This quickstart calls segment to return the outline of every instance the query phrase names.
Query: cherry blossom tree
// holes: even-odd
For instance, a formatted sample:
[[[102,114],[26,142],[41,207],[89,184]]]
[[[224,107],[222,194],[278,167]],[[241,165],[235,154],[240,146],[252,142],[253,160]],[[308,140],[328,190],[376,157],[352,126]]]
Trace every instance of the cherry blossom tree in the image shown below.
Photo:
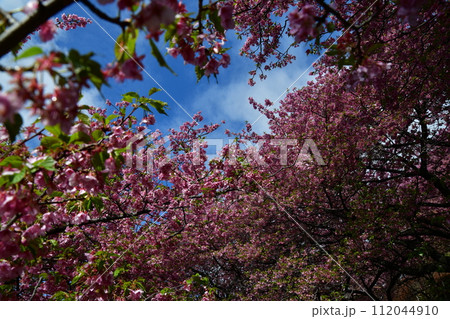
[[[18,21],[17,12],[0,11],[0,55],[14,55],[17,60],[34,56],[31,66],[0,66],[11,78],[10,89],[0,92],[0,300],[339,300],[448,299],[450,266],[449,253],[448,64],[447,59],[449,10],[446,1],[248,1],[199,1],[197,13],[189,13],[182,1],[78,0],[98,18],[111,22],[122,30],[114,50],[115,60],[105,66],[96,62],[94,54],[81,54],[74,49],[67,52],[45,52],[39,47],[21,48],[34,32],[42,42],[51,41],[58,28],[65,31],[89,26],[92,20],[72,14],[55,15],[74,1],[31,1],[19,11],[25,16]],[[135,51],[138,37],[146,37],[151,53],[162,67],[171,68],[156,44],[159,40],[167,44],[167,54],[194,66],[197,79],[219,75],[230,63],[226,42],[233,32],[246,40],[240,54],[254,61],[256,67],[250,71],[249,85],[270,76],[270,70],[296,63],[292,49],[308,43],[307,54],[318,55],[312,73],[314,80],[288,93],[278,106],[266,99],[264,106],[251,98],[250,103],[269,119],[271,132],[259,136],[249,125],[241,132],[230,133],[236,141],[222,148],[220,157],[208,161],[206,137],[220,125],[201,125],[201,114],[165,135],[156,128],[152,111],[165,113],[166,102],[152,98],[158,89],[151,89],[147,97],[124,91],[123,100],[107,104],[116,111],[107,115],[107,108],[79,105],[80,94],[89,87],[100,89],[111,80],[142,80],[143,53]],[[23,128],[23,110],[39,117],[36,123]],[[39,75],[45,73],[54,81],[55,88],[49,92]],[[102,11],[102,5],[115,6],[120,14],[113,18]],[[258,148],[244,147],[245,140],[257,143]],[[137,109],[145,110],[145,118],[136,117]],[[291,43],[285,50],[282,39]]]

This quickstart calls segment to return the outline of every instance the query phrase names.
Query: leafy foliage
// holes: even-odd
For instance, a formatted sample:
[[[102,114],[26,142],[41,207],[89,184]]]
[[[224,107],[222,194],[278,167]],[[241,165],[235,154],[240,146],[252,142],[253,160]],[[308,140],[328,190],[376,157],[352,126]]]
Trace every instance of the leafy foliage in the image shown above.
[[[147,1],[134,0],[110,3],[131,19],[110,18],[91,4],[97,15],[122,28],[114,50],[116,60],[104,67],[96,61],[94,53],[82,54],[73,48],[67,53],[33,47],[20,52],[23,41],[1,42],[13,22],[0,16],[0,47],[18,50],[15,60],[32,61],[26,66],[0,67],[14,79],[10,90],[0,92],[0,299],[11,300],[287,300],[448,299],[450,266],[449,243],[449,136],[448,65],[448,5],[447,1],[335,1],[332,6],[323,1],[235,1],[199,2],[197,13],[189,13],[182,2],[157,0]],[[160,66],[171,69],[157,44],[160,37],[167,46],[167,53],[195,66],[196,80],[216,75],[231,62],[224,43],[232,28],[245,43],[240,53],[256,62],[248,83],[252,85],[257,74],[263,80],[269,70],[286,66],[296,58],[289,52],[303,42],[310,43],[308,54],[324,54],[314,66],[314,80],[286,95],[276,110],[250,99],[250,103],[269,119],[271,132],[260,137],[248,125],[231,144],[223,146],[220,157],[208,162],[205,138],[219,127],[215,124],[200,126],[201,115],[164,135],[154,125],[153,109],[167,115],[168,103],[152,98],[160,89],[152,88],[146,97],[134,92],[124,93],[112,115],[104,108],[78,105],[83,90],[92,85],[100,91],[110,77],[120,81],[142,79],[142,56],[136,53],[138,37],[147,37],[150,51]],[[37,29],[43,42],[52,40],[57,26],[65,31],[88,24],[86,19],[73,15],[62,16],[62,20],[48,20]],[[323,165],[304,152],[304,140],[313,140],[320,151]],[[24,128],[22,116],[26,110],[39,117],[38,121]],[[55,87],[49,93],[41,79],[42,72],[49,75]],[[23,10],[27,14],[36,10],[46,17],[45,7],[29,5]],[[258,152],[244,146],[243,141],[261,142]],[[295,143],[285,150],[275,142],[285,139]],[[282,37],[288,37],[293,44],[283,52]],[[135,110],[144,109],[144,118],[136,118]]]

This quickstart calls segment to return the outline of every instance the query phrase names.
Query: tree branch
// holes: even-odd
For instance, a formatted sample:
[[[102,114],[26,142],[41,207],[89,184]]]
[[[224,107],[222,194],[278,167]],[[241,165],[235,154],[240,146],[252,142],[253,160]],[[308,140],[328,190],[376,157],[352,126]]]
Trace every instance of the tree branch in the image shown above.
[[[0,57],[2,57],[8,53],[22,40],[50,18],[66,7],[72,4],[73,0],[51,0],[44,3],[41,2],[37,9],[22,21],[7,28],[4,32],[0,34]]]
[[[103,12],[95,6],[88,0],[78,0],[85,5],[96,15],[100,18],[106,21],[110,22],[119,26],[123,29],[131,24],[127,21],[121,21],[119,17],[113,18],[109,16]]]
[[[116,216],[111,216],[93,219],[84,222],[79,224],[68,223],[62,226],[51,229],[47,232],[47,235],[51,235],[60,233],[64,232],[66,228],[76,226],[80,226],[78,227],[96,224],[100,223],[104,223],[127,218],[135,217],[146,214],[150,213],[150,210],[142,210],[132,214],[124,214]]]
[[[322,0],[316,0],[317,3],[321,6],[328,12],[332,14],[343,24],[345,28],[349,28],[351,25],[346,19],[342,17],[342,15],[329,5]]]
[[[41,25],[53,16],[74,2],[74,0],[50,0],[45,2],[41,2],[37,9],[23,20],[13,24],[0,34],[0,57],[4,56],[12,50],[20,41],[33,32]],[[89,0],[78,0],[92,11],[95,15],[104,20],[117,25],[121,27],[122,29],[130,25],[130,22],[120,20],[120,18],[112,18],[93,5]]]

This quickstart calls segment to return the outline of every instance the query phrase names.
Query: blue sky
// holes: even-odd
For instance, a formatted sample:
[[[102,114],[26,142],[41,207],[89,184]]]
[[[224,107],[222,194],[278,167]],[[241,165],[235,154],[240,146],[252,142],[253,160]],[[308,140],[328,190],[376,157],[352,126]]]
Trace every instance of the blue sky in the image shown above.
[[[180,57],[175,59],[167,55],[165,59],[178,75],[176,77],[166,69],[159,66],[157,62],[150,53],[150,48],[147,41],[143,37],[138,41],[137,50],[138,55],[145,54],[144,65],[147,72],[191,115],[201,110],[205,123],[219,123],[223,120],[227,121],[213,137],[224,137],[223,132],[226,128],[233,132],[239,131],[244,128],[246,121],[252,123],[261,115],[248,104],[248,97],[252,96],[255,100],[262,102],[267,98],[275,101],[310,65],[314,61],[314,57],[306,57],[303,53],[304,47],[296,48],[297,59],[294,63],[283,69],[269,72],[266,80],[262,81],[256,80],[256,86],[250,87],[247,83],[249,76],[248,72],[254,68],[251,60],[239,56],[239,48],[243,45],[236,38],[231,30],[227,35],[230,41],[226,44],[233,48],[228,52],[231,56],[231,65],[226,69],[220,69],[217,82],[212,76],[209,81],[205,77],[197,84],[193,66],[185,65]],[[45,50],[58,49],[64,51],[74,48],[83,53],[92,51],[96,53],[95,59],[102,64],[113,61],[114,57],[113,51],[114,43],[107,33],[115,39],[121,32],[120,28],[96,17],[82,4],[74,4],[64,10],[65,14],[74,13],[81,16],[88,17],[84,10],[90,13],[95,21],[84,29],[66,31],[58,30],[58,34],[54,41],[42,44],[36,35],[26,46],[41,45]],[[111,87],[103,87],[102,92],[103,96],[114,102],[119,101],[123,93],[134,91],[142,95],[146,95],[150,88],[159,86],[150,78],[143,73],[144,81],[127,81],[120,83],[110,80]],[[153,97],[169,103],[168,116],[155,113],[157,122],[155,126],[165,133],[169,127],[176,128],[186,121],[191,121],[190,117],[168,96],[163,92],[159,92]],[[94,89],[90,89],[83,92],[84,96],[82,103],[98,106],[105,106],[105,99]],[[5,9],[17,8],[22,3],[26,3],[26,0],[3,0],[0,6]],[[258,132],[268,131],[267,122],[263,116],[254,125],[254,129]],[[95,1],[91,1],[96,5],[112,16],[116,15],[116,4],[101,6]],[[306,73],[293,87],[302,87],[310,79]],[[14,65],[14,60],[10,57],[4,57],[0,63]],[[195,10],[196,0],[184,1],[190,9]],[[164,43],[159,43],[161,52],[165,52]],[[5,86],[5,78],[0,78],[1,83]]]

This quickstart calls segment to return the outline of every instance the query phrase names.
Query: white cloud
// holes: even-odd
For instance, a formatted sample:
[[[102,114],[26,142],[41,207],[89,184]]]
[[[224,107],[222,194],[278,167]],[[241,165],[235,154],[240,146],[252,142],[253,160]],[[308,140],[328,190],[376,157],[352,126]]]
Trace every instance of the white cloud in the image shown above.
[[[1,4],[1,8],[7,11],[11,11],[22,7],[30,0],[2,0]]]
[[[88,89],[84,89],[82,92],[83,97],[82,98],[79,102],[78,104],[81,105],[85,105],[99,107],[104,107],[105,105],[105,100],[96,88],[93,87]]]
[[[282,95],[304,71],[307,68],[293,68],[292,66],[283,69],[271,71],[268,75],[267,79],[263,81],[256,81],[255,86],[251,87],[247,83],[249,77],[248,73],[233,75],[234,81],[227,84],[211,85],[204,91],[197,95],[195,100],[198,105],[202,105],[204,116],[209,120],[217,122],[224,119],[230,124],[241,124],[243,129],[246,121],[256,124],[253,125],[254,130],[260,133],[269,131],[268,123],[265,117],[260,117],[261,113],[254,109],[248,102],[248,98],[252,97],[258,102],[264,104],[265,98],[275,102],[278,98],[283,99]],[[293,87],[302,87],[311,78],[306,74],[297,81]],[[279,105],[279,100],[274,106]]]
[[[296,48],[291,48],[290,53],[297,56],[297,60],[292,61],[292,64],[280,69],[275,69],[266,73],[267,79],[260,81],[257,74],[255,78],[256,83],[253,87],[248,85],[249,71],[255,68],[254,62],[247,58],[240,56],[239,51],[245,41],[234,38],[232,34],[229,34],[229,44],[233,49],[229,51],[231,58],[231,66],[227,69],[222,69],[219,78],[219,84],[215,86],[214,80],[201,92],[195,95],[194,102],[201,107],[206,120],[216,122],[224,119],[227,123],[227,127],[231,125],[234,131],[244,129],[246,120],[253,125],[253,129],[258,133],[269,132],[268,120],[248,103],[248,97],[253,97],[257,102],[264,104],[265,98],[275,102],[272,108],[277,108],[287,89],[291,91],[304,86],[312,77],[307,74],[312,70],[307,70],[310,66],[310,62],[304,52],[307,49],[303,46]],[[281,40],[280,50],[282,51],[288,48],[293,41],[292,37],[283,36]],[[232,80],[224,83],[223,75]]]

